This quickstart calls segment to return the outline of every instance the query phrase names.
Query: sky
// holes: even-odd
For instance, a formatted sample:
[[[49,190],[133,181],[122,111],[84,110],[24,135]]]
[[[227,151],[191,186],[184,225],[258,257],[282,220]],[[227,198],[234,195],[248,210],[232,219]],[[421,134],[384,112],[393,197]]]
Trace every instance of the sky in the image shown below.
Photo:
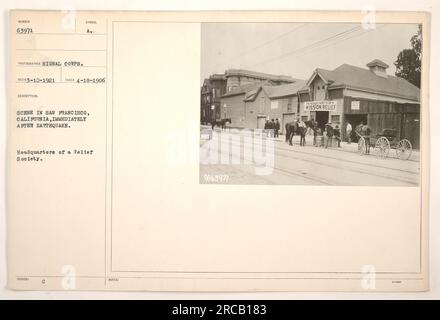
[[[417,33],[418,26],[414,24],[377,24],[376,29],[364,30],[361,24],[312,23],[205,23],[202,25],[201,68],[201,82],[214,73],[221,73],[230,68],[237,68],[269,73],[287,75],[297,78],[307,80],[317,67],[331,70],[344,63],[366,68],[366,64],[374,59],[379,59],[390,65],[386,73],[394,75],[395,71],[394,63],[400,51],[407,48],[411,48],[410,38]]]

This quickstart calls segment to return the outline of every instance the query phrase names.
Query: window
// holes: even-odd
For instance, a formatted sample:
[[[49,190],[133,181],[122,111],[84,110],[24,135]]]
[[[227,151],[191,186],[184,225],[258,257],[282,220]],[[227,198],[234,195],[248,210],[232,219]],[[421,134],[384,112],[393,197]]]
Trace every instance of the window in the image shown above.
[[[292,111],[292,98],[289,98],[287,102],[287,110],[288,112]]]
[[[340,121],[340,115],[331,115],[331,123],[338,123],[339,125]]]
[[[307,121],[308,120],[308,116],[301,116],[301,120],[303,121]]]
[[[278,100],[272,100],[271,103],[271,109],[278,109]]]

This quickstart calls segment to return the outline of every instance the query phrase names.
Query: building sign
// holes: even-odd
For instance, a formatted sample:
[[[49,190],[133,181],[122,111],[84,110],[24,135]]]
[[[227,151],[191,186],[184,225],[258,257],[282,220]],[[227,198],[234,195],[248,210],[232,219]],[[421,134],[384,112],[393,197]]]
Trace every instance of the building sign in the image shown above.
[[[351,110],[360,110],[360,101],[351,101]]]
[[[307,111],[335,111],[336,109],[336,101],[326,100],[322,100],[324,101],[309,101],[305,102],[305,106],[304,110]]]

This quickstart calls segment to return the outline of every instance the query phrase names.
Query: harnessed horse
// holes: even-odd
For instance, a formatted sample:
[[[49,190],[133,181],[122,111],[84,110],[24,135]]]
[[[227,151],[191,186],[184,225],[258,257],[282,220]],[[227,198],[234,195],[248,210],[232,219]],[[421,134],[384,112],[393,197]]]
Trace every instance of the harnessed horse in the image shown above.
[[[317,130],[317,122],[313,119],[311,120],[304,121],[304,122],[306,126],[304,127],[300,127],[298,122],[297,120],[285,124],[286,134],[286,140],[284,140],[290,144],[288,145],[293,145],[292,140],[295,133],[300,135],[301,137],[300,141],[300,145],[303,146],[305,145],[305,135],[309,127],[310,128],[314,131]]]

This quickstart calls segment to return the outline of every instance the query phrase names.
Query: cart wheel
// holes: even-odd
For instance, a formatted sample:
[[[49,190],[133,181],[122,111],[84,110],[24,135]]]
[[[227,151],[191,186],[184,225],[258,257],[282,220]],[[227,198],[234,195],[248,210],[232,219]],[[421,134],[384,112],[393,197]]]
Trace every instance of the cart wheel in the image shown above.
[[[359,137],[358,144],[358,152],[362,155],[364,155],[366,152],[365,147],[365,143],[366,143],[364,138],[363,137]]]
[[[398,158],[404,160],[405,160],[409,159],[412,153],[412,146],[409,140],[405,139],[403,139],[399,141],[396,147],[396,153]]]
[[[389,140],[385,137],[380,137],[376,142],[375,147],[375,151],[378,156],[382,158],[386,158],[388,156],[390,148],[390,144]]]

